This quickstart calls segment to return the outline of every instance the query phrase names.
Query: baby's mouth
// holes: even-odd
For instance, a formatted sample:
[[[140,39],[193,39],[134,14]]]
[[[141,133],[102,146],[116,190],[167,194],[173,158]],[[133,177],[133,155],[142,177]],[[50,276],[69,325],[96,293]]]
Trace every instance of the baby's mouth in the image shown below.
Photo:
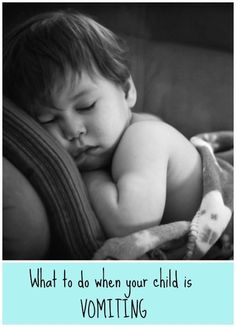
[[[75,151],[73,155],[72,155],[75,161],[80,159],[86,155],[91,154],[96,151],[96,149],[99,147],[95,146],[85,146],[83,147],[76,150],[78,151]]]

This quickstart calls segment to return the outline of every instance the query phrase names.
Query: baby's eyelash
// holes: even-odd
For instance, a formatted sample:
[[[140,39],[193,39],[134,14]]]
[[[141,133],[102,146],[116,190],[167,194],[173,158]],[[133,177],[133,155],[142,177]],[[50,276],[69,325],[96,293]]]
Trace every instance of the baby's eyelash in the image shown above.
[[[86,107],[80,107],[75,110],[80,111],[84,111],[89,110],[94,108],[92,107],[94,107],[96,102],[93,102],[92,104]]]
[[[41,125],[44,125],[52,123],[56,121],[57,119],[58,118],[54,117],[49,120],[44,121],[40,120],[42,121],[38,120]]]

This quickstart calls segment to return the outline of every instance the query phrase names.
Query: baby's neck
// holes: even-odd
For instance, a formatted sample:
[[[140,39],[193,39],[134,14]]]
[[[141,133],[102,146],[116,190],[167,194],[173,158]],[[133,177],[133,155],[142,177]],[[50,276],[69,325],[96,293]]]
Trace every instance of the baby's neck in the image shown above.
[[[159,120],[161,119],[151,114],[145,113],[132,113],[131,122],[130,120],[130,125],[131,125],[138,122],[142,121]]]

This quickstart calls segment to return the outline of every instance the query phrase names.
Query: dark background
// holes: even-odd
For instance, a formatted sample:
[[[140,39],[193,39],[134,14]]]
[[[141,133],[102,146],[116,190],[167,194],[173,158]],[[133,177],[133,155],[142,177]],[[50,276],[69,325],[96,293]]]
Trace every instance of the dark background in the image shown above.
[[[17,24],[32,16],[41,12],[58,9],[73,8],[90,15],[115,32],[119,34],[125,34],[159,41],[172,42],[215,48],[231,52],[233,51],[233,3],[124,3],[36,3],[21,3],[3,3],[3,32],[5,33]]]

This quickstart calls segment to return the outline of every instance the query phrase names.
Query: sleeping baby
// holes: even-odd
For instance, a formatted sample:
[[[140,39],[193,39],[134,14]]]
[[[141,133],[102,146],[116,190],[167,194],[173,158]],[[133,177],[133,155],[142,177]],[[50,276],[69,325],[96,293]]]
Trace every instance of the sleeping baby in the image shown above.
[[[36,16],[10,34],[6,40],[8,55],[4,63],[4,74],[8,74],[4,86],[5,94],[32,115],[49,133],[55,137],[73,158],[84,179],[92,205],[108,238],[125,236],[141,230],[176,221],[182,221],[188,230],[190,221],[198,209],[202,198],[202,164],[200,155],[190,141],[174,128],[151,115],[131,112],[136,102],[136,89],[128,68],[127,60],[117,38],[113,33],[90,18],[78,13],[53,12]]]

